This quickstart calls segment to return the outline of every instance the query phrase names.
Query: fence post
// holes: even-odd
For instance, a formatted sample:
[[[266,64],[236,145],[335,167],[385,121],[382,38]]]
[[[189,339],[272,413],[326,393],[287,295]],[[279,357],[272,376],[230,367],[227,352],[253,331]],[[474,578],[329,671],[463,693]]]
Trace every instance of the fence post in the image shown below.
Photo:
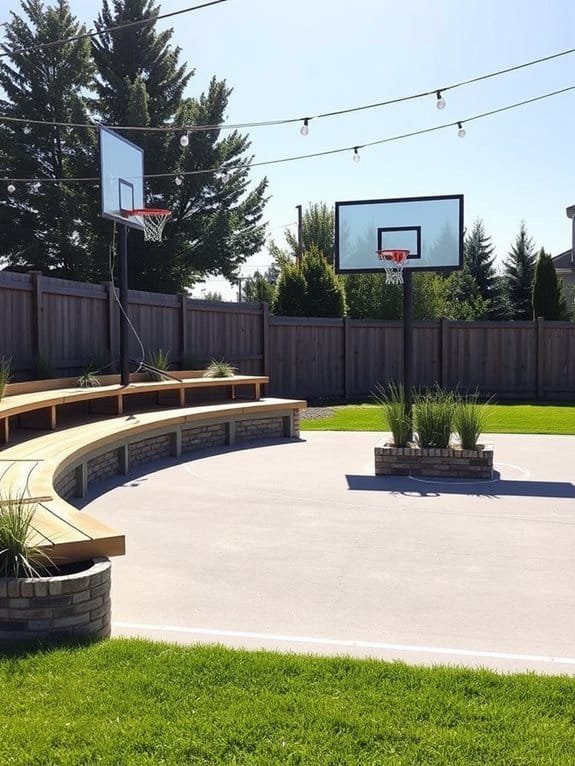
[[[270,314],[269,305],[263,301],[260,305],[261,309],[262,329],[262,348],[261,352],[262,360],[262,374],[269,377],[270,371]]]
[[[448,375],[449,371],[448,362],[449,358],[448,349],[448,336],[449,332],[448,321],[446,318],[441,318],[440,323],[439,354],[439,363],[440,385],[443,388],[447,388],[448,384]]]
[[[545,399],[544,379],[545,371],[545,354],[544,337],[545,331],[544,318],[539,316],[536,320],[536,396],[538,401]]]
[[[180,358],[181,369],[184,369],[184,358],[187,353],[188,344],[187,321],[187,309],[188,299],[186,293],[182,293],[180,297],[180,304],[181,308],[180,319],[181,335]]]
[[[43,332],[43,315],[44,311],[43,292],[42,278],[43,276],[41,271],[31,271],[30,274],[32,282],[32,347],[33,355],[37,357],[43,354],[44,341]]]
[[[352,364],[353,358],[351,317],[345,316],[343,319],[343,349],[344,371],[344,397],[347,402],[350,399],[352,394]]]

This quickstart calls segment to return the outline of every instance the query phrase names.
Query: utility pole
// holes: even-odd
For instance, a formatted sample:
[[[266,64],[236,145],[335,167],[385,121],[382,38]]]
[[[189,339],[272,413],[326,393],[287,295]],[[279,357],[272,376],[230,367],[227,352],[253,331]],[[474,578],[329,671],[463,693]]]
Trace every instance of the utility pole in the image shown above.
[[[566,216],[572,220],[572,230],[571,253],[571,267],[575,269],[575,204],[566,209]]]
[[[298,231],[297,240],[298,242],[296,260],[299,264],[302,258],[303,250],[303,228],[302,205],[300,204],[295,207],[298,212],[298,220],[297,218]]]

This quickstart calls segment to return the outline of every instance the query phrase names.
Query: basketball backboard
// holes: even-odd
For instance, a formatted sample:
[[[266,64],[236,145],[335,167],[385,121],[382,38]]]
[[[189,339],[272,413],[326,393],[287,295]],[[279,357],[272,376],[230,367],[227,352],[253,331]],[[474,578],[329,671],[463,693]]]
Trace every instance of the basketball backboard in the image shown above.
[[[376,254],[378,250],[409,250],[406,268],[417,270],[447,271],[461,269],[463,265],[463,195],[458,195],[336,202],[335,208],[336,272],[341,273],[364,273],[384,271],[385,266]]]
[[[143,150],[139,147],[108,128],[100,128],[100,163],[101,185],[102,216],[139,230],[144,230],[144,224],[141,216],[125,217],[125,211],[144,208],[144,179]]]

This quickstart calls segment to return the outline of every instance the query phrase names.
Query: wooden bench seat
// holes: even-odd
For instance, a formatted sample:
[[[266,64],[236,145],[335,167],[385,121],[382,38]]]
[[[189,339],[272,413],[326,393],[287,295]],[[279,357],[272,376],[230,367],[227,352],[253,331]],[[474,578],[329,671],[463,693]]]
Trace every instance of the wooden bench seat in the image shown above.
[[[27,499],[36,503],[33,543],[46,551],[55,563],[84,560],[98,556],[122,555],[125,550],[125,540],[122,534],[75,508],[59,496],[55,488],[60,485],[65,486],[67,495],[82,496],[87,489],[92,462],[106,455],[113,458],[120,474],[129,470],[132,451],[147,440],[158,440],[165,453],[165,444],[169,444],[169,454],[177,457],[183,452],[186,435],[195,429],[207,426],[221,429],[226,434],[225,444],[234,444],[237,425],[273,418],[284,423],[283,436],[289,437],[298,433],[295,415],[307,405],[304,401],[267,398],[257,401],[233,401],[224,403],[121,415],[43,434],[35,438],[5,447],[0,452],[0,482],[5,491],[24,494]]]
[[[11,394],[0,400],[0,443],[8,443],[10,439],[10,421],[12,417],[33,413],[38,413],[42,416],[40,428],[56,430],[58,407],[80,402],[95,402],[102,399],[110,399],[112,413],[120,415],[124,412],[124,404],[126,397],[154,393],[159,396],[168,393],[174,395],[176,406],[184,407],[186,403],[186,390],[213,390],[224,389],[226,399],[235,400],[238,388],[251,388],[253,392],[253,400],[258,401],[261,396],[261,386],[269,382],[268,376],[236,375],[228,378],[210,378],[198,377],[175,380],[133,382],[126,386],[113,384],[90,388],[71,387]]]

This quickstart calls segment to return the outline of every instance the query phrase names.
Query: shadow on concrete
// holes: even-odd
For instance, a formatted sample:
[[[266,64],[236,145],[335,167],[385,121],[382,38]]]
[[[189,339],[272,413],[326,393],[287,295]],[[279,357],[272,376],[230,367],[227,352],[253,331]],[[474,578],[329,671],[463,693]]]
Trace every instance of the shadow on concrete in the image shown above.
[[[575,498],[575,485],[569,482],[510,480],[501,479],[495,471],[494,478],[490,480],[443,479],[439,478],[391,476],[345,475],[349,490],[358,491],[377,491],[425,497],[434,497],[444,495],[469,495],[487,497],[523,496],[528,497],[571,499]]]

